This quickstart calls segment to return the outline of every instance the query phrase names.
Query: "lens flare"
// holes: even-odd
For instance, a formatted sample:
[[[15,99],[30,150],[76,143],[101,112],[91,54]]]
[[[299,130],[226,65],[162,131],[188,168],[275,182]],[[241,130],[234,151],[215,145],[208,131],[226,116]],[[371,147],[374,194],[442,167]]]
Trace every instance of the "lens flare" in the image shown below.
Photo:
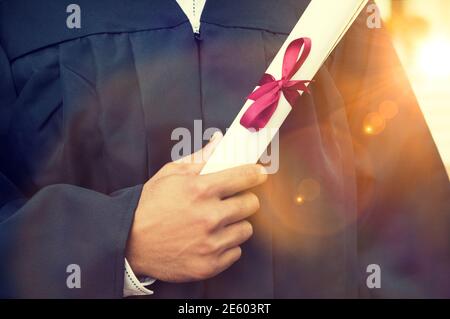
[[[319,197],[320,193],[320,187],[321,189],[319,182],[311,178],[306,178],[299,183],[297,188],[296,203],[299,204],[303,204],[304,201],[312,201]]]
[[[393,119],[398,113],[398,108],[396,103],[392,101],[388,100],[386,100],[379,105],[379,113],[386,119]]]
[[[450,64],[449,60],[450,54],[450,41],[448,37],[440,36],[435,36],[424,42],[419,48],[417,55],[417,63],[419,70],[427,76],[432,78],[441,77],[450,77]]]
[[[302,196],[296,196],[295,201],[297,205],[302,205],[304,202],[304,200]]]
[[[369,113],[365,118],[363,122],[363,130],[365,134],[370,135],[375,135],[379,134],[385,129],[386,125],[386,121],[384,117],[379,113],[377,112],[372,112],[374,113]]]

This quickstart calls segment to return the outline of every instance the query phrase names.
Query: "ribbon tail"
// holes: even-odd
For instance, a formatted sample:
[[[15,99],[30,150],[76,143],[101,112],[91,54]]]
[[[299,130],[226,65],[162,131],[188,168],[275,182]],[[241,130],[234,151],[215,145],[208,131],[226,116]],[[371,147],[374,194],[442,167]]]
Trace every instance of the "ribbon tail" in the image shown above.
[[[241,125],[248,129],[253,129],[257,131],[265,127],[275,111],[277,107],[280,96],[280,90],[275,94],[267,95],[259,99],[252,104],[242,116],[240,122]]]
[[[308,88],[307,84],[311,83],[313,81],[301,80],[298,81],[288,81],[284,87],[283,92],[290,92],[288,91],[294,92],[301,91],[309,94],[310,92],[309,88]]]
[[[296,102],[300,97],[300,95],[297,91],[291,90],[284,90],[283,92],[284,96],[288,102],[293,108]]]

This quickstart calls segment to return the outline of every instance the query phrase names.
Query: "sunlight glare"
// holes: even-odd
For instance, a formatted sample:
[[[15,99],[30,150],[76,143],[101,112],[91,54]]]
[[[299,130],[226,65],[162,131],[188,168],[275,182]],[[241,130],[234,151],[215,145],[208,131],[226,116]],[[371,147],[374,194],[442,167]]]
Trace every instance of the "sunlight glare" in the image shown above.
[[[448,38],[441,36],[443,37],[434,37],[427,40],[420,46],[418,51],[417,58],[417,63],[420,70],[428,77],[450,77],[450,41]]]

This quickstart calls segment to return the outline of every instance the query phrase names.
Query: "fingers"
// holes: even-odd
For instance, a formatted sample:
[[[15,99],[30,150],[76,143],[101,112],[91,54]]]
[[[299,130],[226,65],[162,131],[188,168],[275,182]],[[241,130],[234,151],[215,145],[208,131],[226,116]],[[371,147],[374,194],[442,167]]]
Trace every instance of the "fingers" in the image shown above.
[[[220,226],[225,226],[230,225],[243,220],[249,217],[255,213],[260,207],[259,199],[254,193],[248,192],[243,193],[221,201],[221,207],[220,211],[224,213],[222,213]]]
[[[240,247],[234,247],[234,248],[226,250],[219,258],[219,262],[220,266],[219,273],[227,269],[233,264],[237,261],[238,261],[242,254],[242,251]]]
[[[214,235],[218,243],[219,251],[219,255],[225,251],[236,247],[241,245],[249,239],[253,234],[253,228],[250,222],[244,220],[237,223],[228,226],[223,228]]]
[[[227,269],[233,264],[240,259],[242,254],[242,250],[239,245],[240,245],[246,241],[251,237],[253,233],[253,229],[251,225],[248,221],[243,221],[231,225],[221,230],[218,235],[220,238],[218,239],[220,243],[221,249],[219,253],[218,262],[219,266],[218,273],[219,273]]]
[[[225,170],[215,173],[200,176],[212,192],[217,194],[220,198],[225,198],[259,185],[266,181],[267,175],[263,166],[255,164],[249,164]]]
[[[186,163],[170,162],[163,166],[152,178],[154,181],[167,176],[174,175],[197,175],[204,165],[203,163],[198,163],[190,164]]]

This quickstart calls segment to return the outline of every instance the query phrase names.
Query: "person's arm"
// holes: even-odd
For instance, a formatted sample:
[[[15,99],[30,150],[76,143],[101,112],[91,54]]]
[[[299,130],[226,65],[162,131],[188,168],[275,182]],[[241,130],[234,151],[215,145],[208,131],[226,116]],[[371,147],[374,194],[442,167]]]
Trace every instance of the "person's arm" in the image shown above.
[[[13,81],[9,61],[4,51],[0,48],[0,230],[0,297],[54,297],[58,298],[75,297],[123,297],[124,255],[128,234],[142,189],[141,185],[122,190],[109,195],[70,185],[53,185],[43,188],[31,196],[24,193],[8,175],[7,165],[11,165],[7,146],[7,135],[15,103],[18,98]],[[80,269],[80,277],[76,270]]]
[[[10,172],[20,170],[9,151],[15,147],[7,142],[12,112],[22,93],[16,94],[7,57],[1,51],[0,108],[1,127],[0,138],[0,257],[0,295],[6,297],[100,298],[124,297],[125,256],[136,275],[172,282],[182,282],[203,280],[224,271],[240,258],[241,250],[239,246],[252,235],[252,226],[246,219],[259,209],[259,199],[248,190],[266,181],[265,171],[258,165],[246,165],[217,173],[200,176],[199,172],[205,163],[179,161],[166,164],[141,187],[140,185],[124,189],[109,195],[77,186],[65,184],[49,185],[29,193],[20,187],[16,176]],[[216,143],[211,143],[199,152],[211,151]],[[30,113],[33,106],[30,100]]]
[[[140,186],[126,189],[109,196],[70,185],[56,185],[47,187],[41,190],[31,198],[27,199],[20,195],[11,183],[2,174],[0,185],[2,195],[0,233],[0,256],[2,260],[0,274],[0,294],[6,298],[21,297],[85,298],[94,297],[117,298],[123,295],[124,252],[135,209],[141,190]]]

